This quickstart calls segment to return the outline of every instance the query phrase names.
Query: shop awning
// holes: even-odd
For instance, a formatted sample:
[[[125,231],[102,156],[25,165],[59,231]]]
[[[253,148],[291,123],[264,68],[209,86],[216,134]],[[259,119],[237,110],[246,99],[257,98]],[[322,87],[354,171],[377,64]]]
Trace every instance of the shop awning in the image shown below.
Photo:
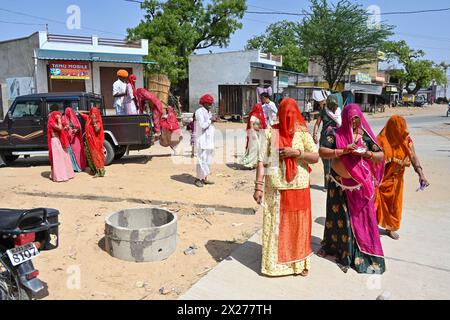
[[[111,59],[98,57],[84,58],[75,57],[73,58],[66,58],[47,56],[38,56],[37,59],[40,60],[54,60],[75,61],[80,61],[99,62],[120,63],[142,64],[149,65],[158,63],[151,61],[125,60],[127,59]]]
[[[372,95],[381,95],[382,93],[383,87],[380,85],[372,84],[352,83],[346,83],[345,86],[345,91],[351,91],[357,93],[367,94]]]

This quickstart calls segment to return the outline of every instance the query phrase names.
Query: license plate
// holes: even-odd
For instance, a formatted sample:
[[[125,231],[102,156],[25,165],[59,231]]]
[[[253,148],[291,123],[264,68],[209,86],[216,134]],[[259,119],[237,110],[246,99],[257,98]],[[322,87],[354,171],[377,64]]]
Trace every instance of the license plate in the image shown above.
[[[8,256],[13,266],[16,266],[21,264],[27,261],[31,260],[40,254],[34,243],[30,243],[23,246],[15,248],[8,250],[7,251]]]

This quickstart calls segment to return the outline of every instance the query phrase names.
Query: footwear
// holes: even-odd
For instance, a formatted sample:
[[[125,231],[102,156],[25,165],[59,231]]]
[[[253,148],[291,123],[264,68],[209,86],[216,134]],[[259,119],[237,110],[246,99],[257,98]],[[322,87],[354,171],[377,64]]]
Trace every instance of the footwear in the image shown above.
[[[203,180],[203,184],[206,185],[213,185],[216,183],[207,180]]]
[[[197,179],[194,184],[196,187],[203,188],[204,186],[204,184],[201,180]]]
[[[400,237],[396,232],[392,231],[386,230],[386,234],[391,238],[394,240],[399,240],[400,238]]]

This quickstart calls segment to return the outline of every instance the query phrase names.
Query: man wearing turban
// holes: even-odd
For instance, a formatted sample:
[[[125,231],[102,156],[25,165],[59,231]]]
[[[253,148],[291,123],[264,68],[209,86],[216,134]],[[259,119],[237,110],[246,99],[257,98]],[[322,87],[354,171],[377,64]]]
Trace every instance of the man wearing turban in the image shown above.
[[[215,120],[212,115],[211,108],[214,103],[214,99],[211,95],[207,94],[203,96],[199,99],[200,108],[195,113],[195,130],[196,134],[195,141],[198,162],[197,165],[197,178],[195,182],[195,185],[200,188],[205,186],[213,184],[213,182],[209,181],[208,177],[211,173],[210,166],[211,166],[214,154],[214,138],[215,128],[213,124]]]
[[[126,109],[124,103],[124,99],[127,94],[127,79],[129,75],[127,71],[122,69],[117,72],[117,74],[118,80],[113,84],[113,88],[114,106],[117,115],[126,115]]]

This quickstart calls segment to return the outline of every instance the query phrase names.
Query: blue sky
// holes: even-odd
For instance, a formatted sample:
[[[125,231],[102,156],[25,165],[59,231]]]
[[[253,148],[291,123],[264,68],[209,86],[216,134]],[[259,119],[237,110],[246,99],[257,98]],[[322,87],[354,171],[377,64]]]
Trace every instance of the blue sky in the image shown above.
[[[44,25],[24,25],[5,23],[10,22],[34,24],[45,24],[46,21],[9,12],[1,9],[8,10],[55,20],[54,22],[49,22],[49,32],[59,34],[84,35],[96,35],[113,38],[123,38],[126,34],[126,28],[136,26],[143,17],[143,12],[138,4],[121,0],[43,0],[37,1],[28,0],[14,1],[2,1],[0,5],[0,41],[30,35],[33,31],[46,30]],[[384,16],[382,20],[397,26],[395,39],[405,39],[413,48],[423,48],[427,53],[427,57],[437,62],[443,61],[450,62],[450,11],[445,12],[397,16]],[[226,50],[242,50],[247,40],[253,36],[263,33],[268,24],[285,19],[293,20],[298,18],[285,16],[261,15],[247,14],[243,20],[244,28],[233,35],[230,45]],[[382,12],[420,10],[424,9],[447,8],[450,4],[448,0],[419,1],[403,0],[359,0],[354,2],[359,3],[365,7],[372,5],[378,5]],[[308,6],[308,0],[248,0],[249,10],[260,11],[264,8],[280,11],[298,12]],[[67,7],[74,4],[81,8],[81,30],[68,30],[64,24],[69,15],[66,13]],[[223,49],[213,49],[213,51],[223,51]],[[90,30],[95,28],[104,32]]]

